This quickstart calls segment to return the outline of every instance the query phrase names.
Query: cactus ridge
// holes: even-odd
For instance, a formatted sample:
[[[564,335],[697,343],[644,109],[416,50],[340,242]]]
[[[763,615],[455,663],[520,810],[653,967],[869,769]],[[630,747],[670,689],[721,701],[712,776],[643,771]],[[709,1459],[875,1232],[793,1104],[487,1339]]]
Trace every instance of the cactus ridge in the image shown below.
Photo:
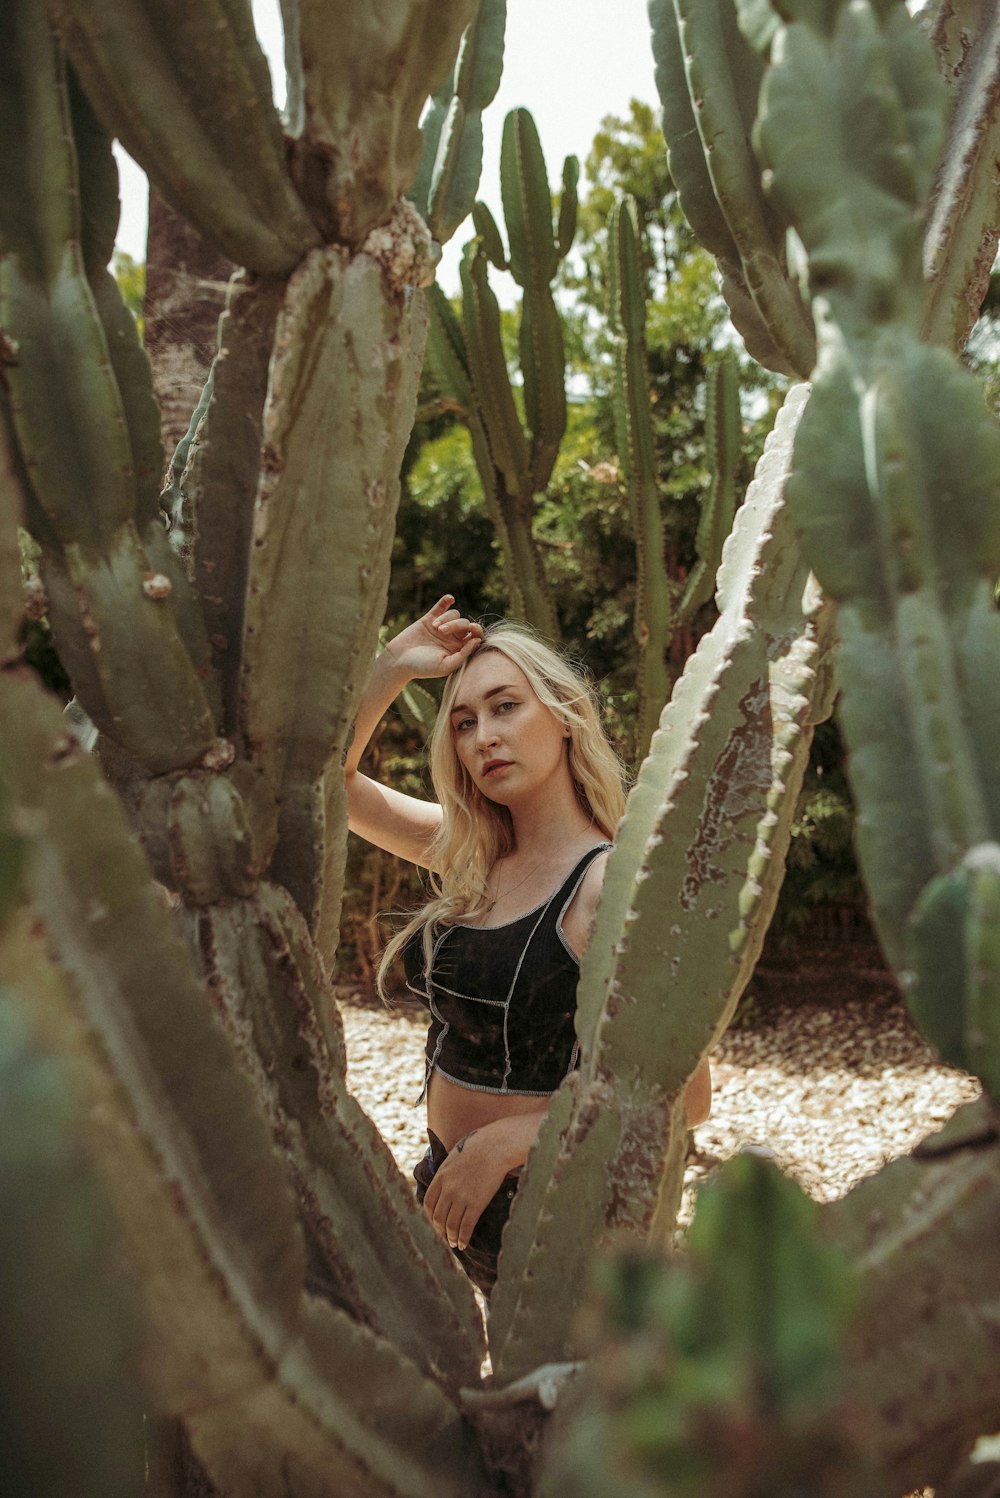
[[[483,1357],[481,1322],[472,1292],[420,1210],[376,1128],[346,1091],[344,1042],[335,1002],[322,974],[302,919],[285,892],[266,884],[255,897],[195,915],[192,939],[218,1010],[286,1160],[309,1226],[341,1303],[360,1321],[387,1337],[431,1377],[475,1383]]]
[[[439,141],[427,190],[425,218],[436,242],[444,244],[472,209],[482,170],[483,150],[482,112],[495,98],[502,72],[507,0],[481,0],[474,20],[464,33],[452,79],[444,89],[452,94],[440,128],[432,118],[430,132],[425,124],[425,153],[430,151],[434,128],[439,128]],[[418,192],[411,199],[424,211]],[[444,94],[438,93],[435,102],[444,102]]]
[[[732,527],[736,506],[735,471],[739,455],[742,427],[739,394],[739,373],[735,353],[728,351],[712,364],[707,381],[706,424],[706,445],[711,471],[709,489],[702,501],[696,538],[697,560],[689,576],[677,613],[680,621],[689,620],[711,596],[724,542]]]
[[[171,534],[191,561],[222,699],[220,721],[226,735],[234,736],[239,730],[239,685],[242,660],[242,638],[268,372],[275,327],[285,290],[282,282],[236,276],[230,284],[219,329],[218,351],[186,438],[179,445],[175,461],[184,465],[172,492],[174,527]],[[226,505],[211,502],[219,492],[227,495]]]
[[[613,402],[619,452],[627,481],[632,530],[636,548],[636,598],[633,628],[640,652],[640,717],[636,738],[641,752],[647,748],[670,687],[665,657],[674,621],[670,583],[664,565],[664,536],[649,398],[649,378],[645,337],[645,290],[639,262],[637,212],[634,201],[630,197],[615,204],[609,220],[609,328],[615,340],[615,368]]]
[[[1000,120],[996,119],[994,103],[1000,92],[1000,14],[984,7],[976,25],[965,24],[964,17],[951,11],[939,17],[936,38],[941,53],[946,51],[946,38],[942,33],[949,22],[961,32],[955,55],[941,58],[947,80],[953,83],[954,95],[945,150],[938,172],[923,251],[925,274],[930,284],[921,332],[925,340],[958,350],[963,347],[978,317],[995,257],[998,238],[998,193],[994,163],[1000,155]]]
[[[313,926],[318,915],[312,895],[323,860],[320,798],[316,788],[329,762],[343,748],[368,668],[384,604],[402,453],[416,407],[417,361],[425,336],[423,299],[386,298],[382,266],[365,253],[351,259],[335,247],[312,255],[290,283],[277,327],[263,427],[264,461],[255,506],[243,637],[242,722],[254,762],[263,770],[282,807],[282,827],[274,873],[289,884]],[[332,387],[340,393],[332,411],[325,394]],[[276,627],[284,648],[275,649]]]
[[[510,247],[509,268],[523,295],[519,340],[527,424],[531,437],[531,487],[537,493],[548,483],[566,427],[565,358],[561,324],[550,286],[569,246],[563,251],[561,239],[575,226],[576,174],[570,158],[564,170],[566,216],[560,213],[560,238],[556,239],[546,165],[534,120],[526,109],[514,109],[505,119],[501,157],[501,191]]]
[[[582,963],[577,1015],[582,1056],[579,1076],[561,1090],[538,1137],[538,1166],[566,1159],[564,1186],[555,1165],[551,1185],[533,1184],[534,1154],[507,1232],[489,1330],[495,1365],[504,1381],[564,1353],[591,1248],[581,1240],[577,1263],[552,1226],[581,1208],[577,1193],[600,1179],[608,1221],[667,1242],[679,1196],[684,1134],[683,1086],[726,1025],[754,966],[780,889],[794,808],[808,756],[812,723],[833,705],[822,665],[832,642],[832,611],[820,606],[796,547],[784,499],[795,434],[808,394],[797,386],[786,401],[724,554],[720,580],[720,619],[685,667],[633,791],[609,862],[593,938]],[[604,1162],[578,1178],[573,1161],[584,1137],[603,1141]],[[616,1118],[595,1135],[594,1119]]]
[[[212,712],[192,659],[204,665],[204,637],[186,579],[164,556],[149,470],[159,462],[158,418],[151,404],[151,379],[130,317],[98,260],[118,220],[110,145],[78,101],[72,113],[63,63],[43,15],[36,7],[14,6],[0,23],[4,55],[3,108],[20,107],[29,128],[18,128],[3,196],[4,256],[0,268],[0,315],[9,336],[23,349],[7,376],[13,427],[27,476],[25,520],[44,549],[42,568],[56,641],[85,708],[100,728],[154,770],[177,768],[200,759],[216,734]],[[61,190],[43,198],[33,177],[40,165]],[[80,130],[79,175],[73,126]],[[124,401],[116,374],[129,386]],[[148,548],[135,526],[144,523]]]
[[[785,223],[765,196],[750,139],[763,67],[739,31],[733,0],[711,0],[709,4],[675,0],[689,94],[695,105],[694,115],[712,185],[733,237],[746,286],[771,335],[784,366],[805,378],[815,364],[815,339],[808,314],[796,286],[789,280],[783,249]]]
[[[272,105],[269,74],[251,25],[233,26],[234,8],[218,1],[158,0],[53,0],[53,15],[78,72],[105,125],[155,179],[169,202],[227,257],[264,275],[287,275],[318,237],[287,173],[279,118]],[[205,46],[207,10],[214,22],[210,45]]]
[[[519,617],[527,617],[527,602],[517,569],[517,559],[508,519],[510,508],[503,476],[495,465],[487,431],[480,417],[480,407],[473,390],[472,372],[462,327],[450,303],[437,285],[430,289],[428,300],[430,319],[427,352],[429,365],[440,388],[449,392],[462,408],[463,418],[469,429],[474,458],[482,485],[485,506],[497,539],[510,592],[512,613]]]
[[[478,243],[474,240],[464,251],[461,266],[465,336],[471,387],[477,403],[478,415],[488,442],[492,463],[500,473],[507,493],[519,499],[523,494],[529,481],[529,449],[517,410],[504,356],[500,327],[499,304],[488,282],[485,257]]]
[[[724,294],[736,325],[754,358],[782,373],[808,375],[815,360],[815,343],[805,308],[787,273],[783,257],[784,222],[764,197],[749,140],[763,64],[740,34],[732,0],[715,0],[697,7],[686,0],[650,0],[649,9],[657,83],[670,168],[684,214],[700,242],[719,259]]]

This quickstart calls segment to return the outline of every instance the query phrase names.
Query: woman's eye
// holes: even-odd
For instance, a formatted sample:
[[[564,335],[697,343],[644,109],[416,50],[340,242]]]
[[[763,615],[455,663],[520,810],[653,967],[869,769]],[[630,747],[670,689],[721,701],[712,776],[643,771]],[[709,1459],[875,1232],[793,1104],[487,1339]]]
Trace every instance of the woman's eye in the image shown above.
[[[458,721],[455,726],[457,732],[463,731],[473,726],[473,720],[470,718],[466,718]]]
[[[504,701],[497,704],[497,711],[504,711],[517,705],[512,701]]]

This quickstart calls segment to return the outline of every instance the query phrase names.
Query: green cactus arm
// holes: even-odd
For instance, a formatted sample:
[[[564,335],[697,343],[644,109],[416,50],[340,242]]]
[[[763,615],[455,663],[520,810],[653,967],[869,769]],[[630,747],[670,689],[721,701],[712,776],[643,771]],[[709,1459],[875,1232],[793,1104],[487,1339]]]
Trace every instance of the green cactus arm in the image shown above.
[[[694,113],[710,175],[738,251],[744,280],[785,366],[804,379],[815,364],[815,338],[808,311],[784,264],[784,224],[764,196],[760,170],[750,143],[750,131],[757,112],[757,95],[763,70],[760,62],[739,31],[732,0],[700,0],[675,0],[690,96],[699,103]]]
[[[529,493],[530,461],[528,444],[517,410],[505,360],[501,335],[499,306],[488,280],[486,258],[475,240],[464,251],[460,270],[463,298],[464,337],[471,388],[479,419],[485,434],[493,464],[502,476],[507,493],[516,496]]]
[[[714,362],[707,379],[706,444],[710,467],[709,489],[702,502],[696,539],[697,561],[689,576],[677,613],[679,623],[690,619],[712,595],[724,542],[732,526],[736,505],[734,477],[740,451],[741,423],[738,362],[731,350]]]
[[[255,897],[191,913],[191,936],[215,1005],[282,1151],[330,1284],[356,1320],[380,1333],[431,1377],[456,1387],[477,1382],[484,1352],[481,1318],[472,1291],[420,1209],[374,1125],[346,1090],[344,1046],[334,999],[300,915],[284,892],[265,884]]]
[[[263,430],[264,460],[255,509],[243,635],[242,721],[251,756],[265,774],[281,805],[283,825],[273,875],[289,887],[315,930],[322,839],[315,790],[327,765],[344,746],[374,649],[384,606],[402,454],[413,420],[426,321],[424,298],[405,294],[405,281],[388,279],[422,264],[427,232],[411,207],[400,205],[384,262],[365,252],[352,258],[337,248],[314,253],[291,282],[277,326]],[[331,388],[340,392],[335,406],[328,401]]]
[[[797,373],[808,358],[808,323],[790,288],[781,289],[782,271],[776,253],[771,213],[761,201],[756,170],[747,157],[746,133],[754,114],[753,81],[759,78],[760,64],[748,46],[740,47],[729,0],[717,0],[697,14],[681,11],[679,0],[649,0],[656,82],[670,169],[684,213],[698,241],[719,260],[725,297],[736,325],[755,359],[782,373]],[[701,63],[691,58],[697,89],[693,90],[688,75],[689,34],[682,38],[680,14],[688,25],[707,31],[713,59],[721,59],[721,72],[714,76],[709,91],[728,131],[722,145],[706,150],[701,133]],[[734,184],[744,208],[741,247],[730,219],[728,194]],[[773,327],[758,301],[758,293],[779,308],[784,333]],[[762,222],[769,226],[757,239],[747,238],[751,224],[756,235]],[[754,257],[749,273],[742,251]],[[740,62],[730,65],[729,55],[738,56]],[[796,354],[790,363],[789,342]]]
[[[419,172],[423,148],[419,122],[427,97],[436,93],[452,68],[463,32],[475,14],[476,0],[460,0],[443,11],[429,0],[379,0],[361,7],[347,0],[283,0],[287,38],[297,38],[300,54],[293,71],[300,77],[305,119],[303,142],[313,160],[301,162],[312,211],[323,225],[325,237],[358,246],[373,227],[385,220],[394,201],[407,192]],[[326,166],[319,173],[316,152]]]
[[[26,520],[46,551],[43,567],[51,576],[52,623],[65,665],[80,676],[76,686],[93,721],[154,769],[171,769],[199,758],[216,734],[211,710],[180,635],[169,602],[173,584],[156,571],[136,532],[137,475],[125,407],[81,250],[80,200],[64,67],[41,9],[18,3],[0,17],[2,117],[10,128],[9,169],[0,188],[0,319],[19,352],[6,377],[14,431],[30,484]],[[85,189],[94,179],[92,139],[84,137]],[[107,218],[107,208],[90,192],[91,224]],[[94,248],[109,231],[104,221],[85,237]],[[146,448],[148,425],[140,441],[140,456]]]
[[[510,248],[509,263],[511,272],[523,292],[519,338],[526,418],[531,437],[531,485],[534,492],[540,492],[549,481],[566,427],[565,357],[561,323],[550,287],[557,272],[560,254],[553,230],[552,203],[543,153],[533,118],[526,109],[514,109],[505,119],[501,155],[501,190]]]
[[[845,1198],[820,1209],[824,1235],[856,1260],[861,1279],[861,1314],[847,1348],[848,1374],[858,1405],[867,1411],[869,1439],[887,1490],[902,1492],[943,1482],[979,1435],[994,1428],[1000,1391],[1000,1370],[991,1345],[1000,1296],[1000,1261],[993,1250],[1000,1233],[1000,1150],[995,1113],[983,1101],[960,1110],[942,1133],[924,1141],[910,1157],[894,1162],[854,1188]]]
[[[557,249],[560,260],[564,260],[572,247],[577,228],[580,167],[578,157],[571,155],[565,158],[563,169],[562,186],[557,231]]]
[[[636,597],[633,629],[640,653],[640,709],[636,735],[639,758],[645,754],[669,691],[666,654],[673,622],[671,590],[664,563],[664,535],[650,405],[650,389],[645,340],[645,290],[639,262],[636,209],[632,198],[617,201],[609,219],[609,328],[616,342],[613,405],[619,452],[627,481],[632,532],[636,549]]]
[[[208,697],[214,719],[221,718],[221,703],[203,614],[182,563],[166,537],[160,505],[163,458],[159,410],[154,396],[150,366],[134,320],[107,265],[112,255],[119,219],[118,172],[109,140],[70,68],[67,79],[80,189],[81,245],[85,271],[106,339],[111,369],[121,398],[135,477],[135,512],[140,539],[153,573],[165,576],[170,584],[169,607],[194,669]]]
[[[313,1303],[303,1292],[304,1258],[292,1197],[229,1045],[211,1015],[190,959],[150,881],[120,809],[94,764],[68,741],[58,710],[27,678],[0,680],[5,770],[29,833],[28,893],[32,916],[2,941],[4,970],[29,998],[50,1043],[83,1100],[86,1138],[113,1206],[123,1249],[142,1291],[154,1392],[164,1414],[182,1413],[200,1457],[219,1484],[252,1470],[255,1493],[280,1498],[292,1480],[299,1492],[356,1491],[398,1498],[462,1497],[481,1483],[477,1457],[455,1407],[410,1361],[345,1315]]]
[[[119,395],[80,254],[79,196],[64,70],[43,12],[14,5],[3,16],[0,106],[5,138],[10,144],[0,195],[0,309],[6,336],[16,344],[5,371],[17,436],[42,510],[65,539],[96,542],[104,529],[122,523],[133,514],[135,495],[131,454]],[[45,441],[39,430],[44,409]],[[63,440],[50,441],[54,429]]]
[[[86,1116],[119,1223],[136,1261],[147,1310],[164,1341],[156,1371],[177,1396],[203,1375],[225,1386],[241,1334],[234,1328],[247,1313],[266,1342],[268,1323],[294,1314],[304,1269],[292,1202],[243,1080],[237,1076],[225,1040],[211,1019],[202,990],[120,809],[92,757],[84,756],[67,736],[58,707],[29,680],[4,678],[0,683],[5,728],[3,758],[15,805],[34,815],[26,888],[36,926],[4,940],[5,966],[13,982],[29,993],[53,1046],[92,1105]],[[180,1336],[204,1341],[204,1368],[177,1344]],[[216,1276],[230,1287],[230,1308],[218,1303]],[[202,1307],[200,1316],[178,1317],[177,1306]],[[59,967],[43,961],[39,931]],[[151,1221],[159,1221],[165,1234],[150,1233]]]
[[[512,497],[498,468],[480,412],[486,410],[481,390],[474,390],[472,368],[462,327],[448,299],[436,284],[429,292],[430,321],[427,351],[428,364],[441,390],[459,403],[469,430],[473,454],[482,487],[485,507],[497,538],[510,598],[511,616],[537,620],[540,629],[554,639],[554,615],[547,597],[519,494]],[[489,305],[492,294],[484,278],[487,296],[483,315],[471,330],[481,335],[481,356],[475,367],[488,376],[507,377],[499,337],[499,309]],[[476,312],[475,287],[471,282],[465,308]],[[493,360],[485,359],[486,346],[493,346]],[[494,442],[501,433],[495,422],[492,428]]]
[[[880,937],[930,1038],[997,1085],[996,1038],[985,1018],[997,971],[969,965],[997,958],[980,934],[993,876],[977,852],[1000,841],[1000,786],[994,769],[1000,702],[995,664],[1000,648],[1000,623],[992,593],[1000,567],[1000,533],[994,496],[1000,481],[1000,436],[975,382],[945,351],[918,342],[925,295],[920,256],[923,209],[931,190],[946,101],[930,47],[898,6],[881,14],[859,5],[846,8],[826,30],[794,24],[775,40],[775,63],[764,89],[761,140],[810,256],[810,279],[821,290],[822,348],[813,401],[799,432],[790,498],[806,551],[824,587],[841,605],[841,712],[858,808],[858,850]],[[786,150],[785,130],[815,130],[816,122],[844,170],[843,189],[866,207],[862,242],[836,199],[826,216],[815,192],[816,172],[807,177]],[[845,158],[843,147],[862,113],[874,130],[870,151]],[[954,964],[946,980],[940,958],[946,949]],[[956,926],[945,946],[948,919]],[[871,328],[873,305],[882,319]]]
[[[505,271],[509,269],[509,263],[506,256],[500,231],[488,206],[480,200],[473,205],[472,215],[474,227],[482,243],[483,250],[489,262],[498,270]]]
[[[669,166],[683,212],[697,239],[715,257],[738,267],[739,256],[729,224],[719,203],[701,144],[694,109],[688,89],[675,0],[649,0],[648,6],[657,90],[662,109],[662,127],[667,146]]]
[[[63,1073],[28,1030],[25,995],[0,987],[0,1189],[5,1207],[0,1217],[0,1260],[4,1267],[0,1292],[0,1333],[3,1347],[4,1483],[10,1493],[47,1493],[53,1498],[106,1498],[140,1492],[143,1484],[143,1401],[139,1370],[140,1331],[135,1294],[114,1256],[110,1212],[81,1146],[79,1111]]]
[[[453,99],[443,125],[428,192],[428,225],[436,242],[446,243],[471,210],[482,172],[483,144],[482,112],[495,97],[502,76],[507,0],[481,0],[475,18],[463,36],[455,69]]]
[[[430,217],[430,203],[431,183],[441,144],[442,134],[454,95],[454,69],[429,101],[420,126],[423,144],[420,165],[406,196],[427,223]],[[292,0],[293,6],[297,6],[298,0]],[[282,0],[283,9],[287,0]]]
[[[907,19],[895,6],[885,27],[879,25],[869,4],[839,11],[835,31],[829,37],[803,23],[784,28],[775,41],[774,63],[765,80],[756,137],[762,159],[772,173],[773,191],[783,201],[807,250],[814,286],[855,285],[848,298],[838,300],[838,316],[852,316],[852,331],[874,316],[881,322],[893,314],[917,326],[924,298],[912,296],[912,283],[920,277],[921,210],[931,185],[943,138],[944,84],[937,73],[929,44],[913,58],[913,34]],[[894,76],[907,63],[911,74],[905,93],[896,86]],[[851,140],[851,149],[829,150],[831,143]],[[859,120],[866,121],[863,141],[855,137]],[[816,172],[816,160],[824,161],[824,171]]]
[[[919,979],[909,995],[910,1009],[919,1025],[932,1036],[943,1059],[980,1075],[991,1097],[1000,1100],[1000,846],[994,842],[971,848],[957,869],[930,881],[920,895],[911,923],[908,946]]]
[[[218,348],[202,402],[192,421],[183,468],[174,489],[175,529],[183,538],[189,553],[222,697],[221,721],[227,736],[238,732],[242,633],[256,491],[259,478],[263,415],[274,332],[284,293],[283,283],[237,275],[230,284],[219,328]]]
[[[686,1125],[682,1090],[700,1060],[722,1032],[754,967],[780,888],[795,804],[808,756],[812,724],[830,712],[832,699],[824,663],[832,643],[832,615],[817,599],[796,546],[784,499],[795,433],[808,395],[803,386],[788,396],[726,547],[720,578],[720,618],[689,660],[634,788],[608,866],[593,935],[582,963],[577,1015],[582,1067],[558,1095],[541,1130],[507,1228],[489,1329],[494,1367],[504,1382],[539,1364],[566,1356],[590,1257],[603,1232],[617,1229],[667,1242],[680,1190]],[[574,1223],[580,1213],[607,1228],[578,1237]]]
[[[501,152],[501,193],[510,249],[510,268],[516,282],[523,290],[550,284],[558,268],[557,248],[553,235],[552,204],[543,153],[534,120],[528,109],[518,108],[509,112],[504,123]]]
[[[957,350],[962,349],[976,321],[995,258],[997,244],[998,194],[995,165],[1000,153],[1000,120],[991,104],[1000,89],[1000,16],[984,9],[975,28],[962,26],[963,43],[958,59],[946,66],[945,76],[953,85],[953,99],[946,146],[938,172],[924,246],[924,269],[930,285],[922,327],[923,339]]]
[[[272,104],[267,69],[251,27],[233,24],[234,8],[220,0],[143,3],[130,0],[53,0],[53,13],[87,93],[110,133],[115,134],[155,181],[169,201],[230,259],[264,274],[287,275],[318,236],[294,190],[285,162],[280,122]]]

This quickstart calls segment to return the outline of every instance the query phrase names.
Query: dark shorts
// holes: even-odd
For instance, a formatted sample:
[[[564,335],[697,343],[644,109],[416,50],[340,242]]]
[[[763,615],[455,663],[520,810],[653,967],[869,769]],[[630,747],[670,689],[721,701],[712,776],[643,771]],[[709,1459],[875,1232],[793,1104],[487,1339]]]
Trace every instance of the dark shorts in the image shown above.
[[[452,1250],[468,1277],[488,1300],[495,1283],[502,1234],[518,1184],[517,1176],[508,1176],[485,1208],[478,1221],[465,1250]],[[422,1205],[426,1192],[435,1173],[447,1156],[447,1151],[438,1137],[428,1130],[429,1148],[414,1170],[417,1200]]]

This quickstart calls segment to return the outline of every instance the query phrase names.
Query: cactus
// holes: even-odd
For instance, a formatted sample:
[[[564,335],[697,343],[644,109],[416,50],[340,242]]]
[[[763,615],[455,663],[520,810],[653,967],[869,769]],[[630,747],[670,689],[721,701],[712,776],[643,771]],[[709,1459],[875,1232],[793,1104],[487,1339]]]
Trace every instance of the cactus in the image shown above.
[[[816,1206],[770,1162],[749,1154],[727,1163],[699,1199],[682,1269],[647,1254],[621,1259],[600,1272],[600,1302],[590,1315],[600,1328],[590,1367],[576,1385],[556,1419],[538,1498],[570,1491],[581,1498],[631,1498],[640,1493],[685,1498],[720,1492],[740,1498],[762,1493],[781,1498],[804,1492],[870,1498],[880,1491],[856,1440],[858,1410],[840,1342],[857,1300],[856,1272],[843,1249],[816,1239]]]
[[[168,6],[165,0],[50,0],[13,0],[0,14],[0,107],[10,158],[0,189],[0,597],[4,599],[0,713],[0,967],[40,1041],[5,1031],[3,1070],[67,1085],[141,1302],[150,1417],[181,1417],[197,1456],[222,1495],[526,1496],[556,1486],[596,1420],[611,1448],[622,1427],[600,1407],[598,1381],[564,1361],[588,1350],[577,1312],[598,1251],[621,1236],[661,1259],[671,1242],[686,1132],[683,1087],[732,1014],[773,908],[811,727],[832,706],[832,614],[807,569],[841,605],[840,667],[869,882],[882,931],[939,1046],[997,1086],[997,787],[988,775],[996,736],[996,435],[947,352],[917,342],[929,312],[918,237],[944,120],[930,52],[897,4],[783,4],[759,134],[778,196],[765,200],[746,148],[753,102],[739,77],[739,33],[726,4],[652,3],[660,67],[712,95],[695,138],[684,94],[670,156],[682,195],[716,241],[744,327],[784,364],[811,362],[811,327],[776,246],[791,221],[805,251],[821,352],[812,399],[793,388],[723,554],[719,614],[666,707],[620,831],[580,988],[581,1068],[556,1096],[514,1205],[489,1321],[493,1381],[481,1384],[482,1327],[470,1288],[429,1229],[373,1126],[346,1092],[342,1032],[330,985],[345,827],[338,761],[378,633],[402,448],[413,416],[434,245],[404,193],[413,188],[442,234],[470,200],[478,112],[497,73],[503,7],[484,3],[447,86],[471,6],[284,4],[291,92],[284,137],[243,0]],[[651,1387],[656,1426],[676,1413],[674,1438],[633,1422],[629,1456],[664,1450],[694,1492],[700,1456],[718,1487],[728,1472],[699,1434],[700,1391],[721,1379],[733,1397],[712,1429],[763,1434],[799,1474],[803,1434],[827,1440],[830,1494],[943,1478],[1000,1397],[981,1355],[997,1298],[996,1116],[990,1104],[823,1216],[859,1267],[858,1291],[878,1334],[847,1333],[829,1258],[810,1240],[802,1198],[746,1163],[723,1209],[702,1203],[690,1283],[657,1263],[640,1310],[679,1341],[686,1388]],[[553,269],[572,241],[575,169],[568,169],[557,226],[528,117],[507,123],[504,174],[509,253],[482,208],[464,274],[477,321],[470,337],[435,311],[435,348],[461,378],[497,509],[547,483],[561,433],[562,353],[550,300]],[[178,521],[168,538],[155,495],[161,455],[147,367],[105,268],[116,212],[108,129],[120,131],[175,203],[245,267],[231,292],[213,375],[170,500]],[[89,755],[13,650],[19,522],[40,545],[53,625],[99,749]],[[525,434],[501,365],[484,261],[508,261],[524,291]],[[839,1423],[837,1365],[871,1408],[857,1442]],[[558,1440],[547,1476],[537,1458],[541,1428],[561,1387]],[[963,294],[948,246],[935,272],[950,319]],[[104,1292],[108,1387],[128,1374],[113,1355],[119,1311]],[[938,1368],[942,1422],[921,1413],[919,1381]],[[939,1329],[979,1317],[972,1359]],[[965,243],[984,209],[980,187],[959,237]],[[774,1315],[746,1315],[741,1284]],[[435,93],[422,147],[416,120]]]
[[[785,234],[787,223],[763,191],[750,140],[764,64],[739,31],[733,0],[649,0],[655,63],[670,167],[684,213],[697,238],[718,260],[724,294],[734,323],[754,358],[769,368],[806,378],[815,362],[815,340],[808,313],[786,263]]]
[[[821,342],[813,399],[799,435],[791,499],[804,546],[826,591],[840,603],[842,715],[859,813],[859,854],[881,940],[904,981],[914,1015],[944,1056],[976,1072],[1000,1098],[1000,1042],[995,1015],[998,977],[992,922],[1000,867],[1000,784],[994,771],[1000,700],[994,665],[1000,645],[1000,621],[991,594],[1000,566],[995,496],[1000,479],[1000,435],[973,378],[944,350],[919,341],[929,294],[922,273],[922,229],[944,136],[946,97],[931,47],[899,7],[856,6],[820,21],[806,19],[789,24],[775,41],[775,63],[765,84],[759,132],[761,151],[805,247]],[[830,187],[793,157],[787,142],[821,136],[836,144],[852,133],[860,110],[877,125],[879,143],[868,155],[840,156],[831,212]]]
[[[641,754],[647,750],[670,685],[666,657],[671,632],[687,621],[711,595],[723,545],[731,529],[735,504],[733,473],[738,453],[739,399],[735,358],[728,353],[713,364],[708,381],[706,436],[712,474],[710,489],[703,502],[697,537],[698,559],[681,597],[665,570],[663,530],[649,400],[649,383],[645,343],[645,307],[638,246],[639,229],[634,201],[628,197],[614,206],[609,223],[609,325],[615,344],[614,411],[618,444],[629,492],[630,515],[637,556],[634,631],[639,650],[640,705],[637,744]]]
[[[437,385],[460,404],[467,422],[487,508],[497,535],[511,597],[512,613],[527,620],[549,638],[558,638],[558,622],[530,525],[534,499],[549,482],[566,426],[565,361],[561,326],[551,285],[575,235],[578,166],[575,157],[566,159],[558,220],[554,225],[545,163],[534,122],[527,109],[515,109],[505,119],[501,165],[501,186],[509,244],[508,258],[497,225],[485,205],[478,203],[473,211],[479,237],[466,247],[461,268],[463,314],[461,323],[440,289],[432,289],[428,360]],[[499,305],[488,281],[488,263],[511,271],[522,292],[519,340],[527,433],[522,426],[508,374],[501,338]]]

